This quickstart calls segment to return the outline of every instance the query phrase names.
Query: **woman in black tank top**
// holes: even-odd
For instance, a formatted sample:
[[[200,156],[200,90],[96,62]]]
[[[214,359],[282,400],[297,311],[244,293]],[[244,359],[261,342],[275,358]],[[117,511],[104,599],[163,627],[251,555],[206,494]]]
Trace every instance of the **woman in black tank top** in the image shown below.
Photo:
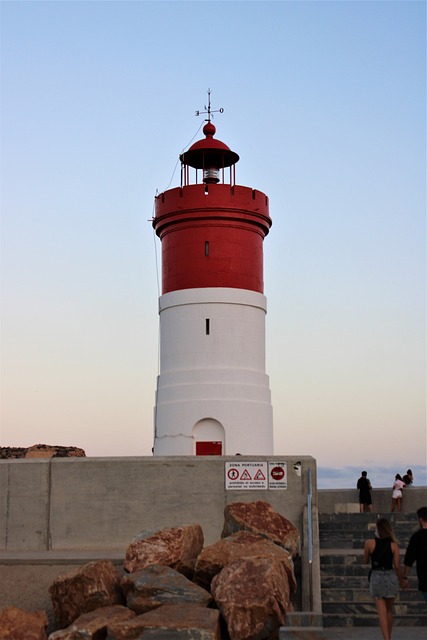
[[[384,518],[380,518],[376,524],[376,538],[367,540],[364,546],[364,560],[365,564],[371,563],[370,582],[370,594],[374,599],[384,640],[391,640],[393,621],[393,604],[399,590],[399,583],[402,584],[403,576],[400,566],[400,553],[390,522]]]

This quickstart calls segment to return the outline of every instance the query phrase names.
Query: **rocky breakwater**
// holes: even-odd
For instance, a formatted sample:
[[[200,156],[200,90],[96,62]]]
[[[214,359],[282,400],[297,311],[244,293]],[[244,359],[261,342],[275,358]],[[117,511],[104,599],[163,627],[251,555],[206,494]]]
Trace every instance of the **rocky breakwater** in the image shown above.
[[[21,459],[64,457],[86,457],[85,451],[77,447],[69,446],[38,444],[36,444],[29,447],[0,447],[0,459]]]
[[[222,538],[212,545],[203,548],[203,530],[198,524],[142,532],[129,545],[122,570],[118,570],[108,560],[91,562],[57,578],[48,588],[58,627],[49,634],[49,640],[134,640],[138,639],[209,640],[257,640],[278,638],[280,628],[285,622],[287,612],[292,611],[296,584],[293,561],[300,551],[300,536],[296,527],[267,503],[260,501],[249,503],[236,503],[226,506]],[[45,612],[25,612],[13,606],[0,612],[0,640],[47,640],[47,617]]]

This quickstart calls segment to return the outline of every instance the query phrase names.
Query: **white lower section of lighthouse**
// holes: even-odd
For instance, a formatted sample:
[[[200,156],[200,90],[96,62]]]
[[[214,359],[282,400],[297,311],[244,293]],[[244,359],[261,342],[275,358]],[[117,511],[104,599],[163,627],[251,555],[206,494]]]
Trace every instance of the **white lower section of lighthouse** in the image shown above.
[[[154,422],[155,431],[154,455],[187,455],[206,454],[211,446],[222,455],[247,454],[270,455],[274,453],[273,440],[273,420],[269,380],[265,370],[265,331],[266,299],[263,294],[248,290],[227,288],[200,288],[172,291],[159,298],[160,326],[160,372],[158,376]]]

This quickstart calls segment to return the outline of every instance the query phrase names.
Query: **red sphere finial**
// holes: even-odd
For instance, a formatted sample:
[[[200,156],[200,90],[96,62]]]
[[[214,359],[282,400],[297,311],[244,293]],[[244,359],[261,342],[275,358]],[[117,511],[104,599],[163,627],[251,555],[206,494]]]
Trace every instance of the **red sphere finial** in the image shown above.
[[[216,128],[210,120],[204,125],[203,129],[203,133],[206,135],[204,136],[212,136],[215,134],[216,130]]]

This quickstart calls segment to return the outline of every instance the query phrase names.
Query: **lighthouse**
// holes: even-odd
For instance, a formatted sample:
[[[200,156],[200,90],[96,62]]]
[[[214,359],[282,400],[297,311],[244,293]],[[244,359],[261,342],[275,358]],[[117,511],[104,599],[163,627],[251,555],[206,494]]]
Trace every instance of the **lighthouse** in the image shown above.
[[[209,98],[202,138],[181,154],[181,184],[156,196],[153,226],[162,243],[162,293],[159,299],[160,331],[160,353],[154,414],[154,455],[273,455],[273,422],[270,387],[265,365],[265,321],[267,308],[263,279],[263,242],[271,226],[268,198],[262,191],[236,184],[236,164],[240,157],[216,136]]]

